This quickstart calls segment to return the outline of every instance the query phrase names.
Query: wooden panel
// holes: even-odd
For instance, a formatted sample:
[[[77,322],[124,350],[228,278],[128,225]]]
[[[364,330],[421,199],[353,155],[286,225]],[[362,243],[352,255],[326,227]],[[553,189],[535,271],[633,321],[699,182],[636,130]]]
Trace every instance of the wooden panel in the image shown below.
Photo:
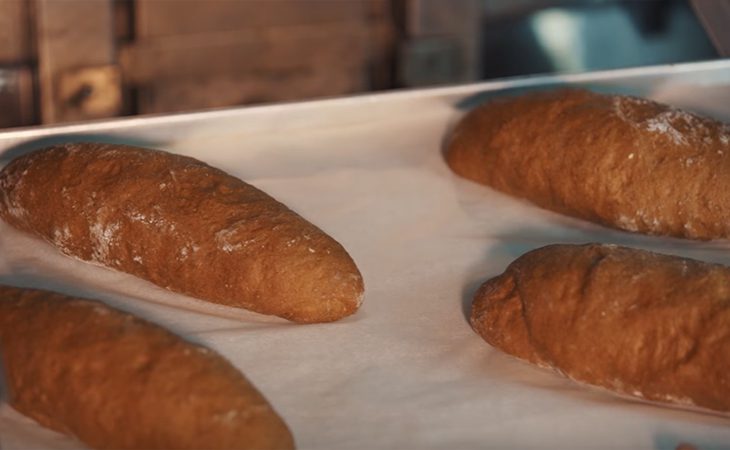
[[[97,118],[111,117],[119,114],[122,102],[121,83],[121,77],[117,65],[100,65],[65,71],[59,75],[56,85],[56,106],[58,114],[66,121],[80,121]]]
[[[0,128],[13,127],[29,125],[34,123],[35,117],[34,111],[32,73],[30,68],[24,67],[19,68],[7,69],[0,69],[0,105],[0,109],[3,113],[0,116]]]
[[[77,94],[61,98],[58,89],[60,80],[69,71],[76,71],[89,67],[107,66],[113,64],[115,59],[114,30],[112,14],[113,7],[112,0],[35,0],[41,114],[43,123],[83,119],[82,110],[85,102],[94,102],[95,95],[103,95],[111,88],[121,89],[119,85],[105,88],[100,90],[91,85],[83,86],[83,98],[79,103]],[[103,116],[116,115],[119,111],[110,111]],[[63,104],[66,99],[72,99],[75,104]],[[115,79],[109,76],[110,82]]]
[[[120,60],[128,81],[134,84],[143,84],[168,79],[214,76],[300,70],[318,67],[323,71],[336,69],[337,65],[349,66],[358,63],[362,65],[366,61],[369,50],[369,29],[365,23],[356,22],[322,26],[295,26],[230,32],[210,33],[205,35],[181,36],[144,41],[138,41],[122,50]]]
[[[247,104],[254,104],[343,95],[361,90],[363,83],[363,73],[360,67],[342,68],[337,70],[282,73],[274,77],[267,75],[254,75],[239,78],[221,77],[214,77],[203,79],[182,79],[153,83],[141,87],[138,91],[137,101],[140,113],[157,113]]]
[[[188,0],[137,0],[135,5],[136,13],[136,35],[140,38],[145,38],[175,35],[203,33],[213,31],[228,31],[249,28],[342,22],[347,22],[364,18],[369,0]]]
[[[397,59],[397,47],[399,36],[398,26],[394,12],[395,7],[394,3],[402,0],[370,0],[368,11],[369,41],[369,88],[373,90],[391,89],[395,87],[395,67]]]
[[[133,12],[135,3],[134,0],[112,0],[113,4],[114,35],[116,41],[124,43],[133,40],[135,31],[134,14]]]
[[[374,88],[392,87],[395,29],[391,12],[391,0],[253,0],[249,1],[155,0],[138,0],[135,4],[136,29],[135,40],[120,48],[119,61],[127,81],[135,88],[138,111],[146,113],[183,110],[342,95]]]
[[[30,20],[28,8],[28,0],[0,0],[0,63],[5,64],[14,64],[23,63],[31,60],[33,56],[30,28]]]

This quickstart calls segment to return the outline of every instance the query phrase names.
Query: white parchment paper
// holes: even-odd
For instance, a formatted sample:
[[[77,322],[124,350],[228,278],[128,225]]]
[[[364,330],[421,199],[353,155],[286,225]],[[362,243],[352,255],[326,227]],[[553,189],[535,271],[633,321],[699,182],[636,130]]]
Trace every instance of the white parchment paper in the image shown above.
[[[296,326],[282,320],[210,304],[162,290],[137,278],[67,258],[46,244],[0,223],[0,283],[39,287],[101,300],[167,327],[186,338],[211,347],[233,362],[266,396],[290,426],[300,449],[579,448],[674,449],[679,442],[689,442],[701,449],[730,448],[730,419],[659,407],[625,400],[578,386],[558,376],[523,363],[495,351],[470,329],[466,319],[472,293],[482,281],[501,272],[509,262],[530,249],[556,242],[610,242],[730,264],[729,242],[695,242],[639,236],[610,230],[548,212],[454,176],[440,156],[443,136],[462,111],[454,105],[485,87],[471,89],[406,96],[395,102],[366,98],[343,104],[291,107],[300,111],[290,123],[287,109],[235,114],[178,128],[177,140],[161,139],[157,147],[197,157],[260,187],[327,231],[347,248],[365,276],[366,296],[361,312],[338,323]],[[711,84],[689,72],[679,78],[609,77],[603,87],[619,89],[640,86],[646,95],[729,119],[728,69],[723,69]],[[4,405],[0,409],[0,448],[83,449],[81,443],[44,429]],[[155,130],[126,126],[114,139],[134,142],[154,135]]]

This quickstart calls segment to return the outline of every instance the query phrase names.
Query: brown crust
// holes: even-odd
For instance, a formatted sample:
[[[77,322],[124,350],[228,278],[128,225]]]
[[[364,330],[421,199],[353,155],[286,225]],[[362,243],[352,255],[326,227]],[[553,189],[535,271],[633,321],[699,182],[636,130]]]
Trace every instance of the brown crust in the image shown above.
[[[693,260],[615,246],[590,244],[586,245],[552,245],[532,251],[515,260],[500,276],[488,281],[475,295],[471,317],[472,326],[488,343],[508,353],[541,366],[554,368],[574,380],[628,395],[655,401],[730,412],[730,269]]]
[[[700,239],[726,238],[730,236],[730,127],[718,122],[647,100],[632,97],[603,95],[583,90],[557,90],[498,100],[484,105],[471,112],[456,126],[447,145],[446,158],[449,165],[457,174],[515,196],[524,198],[544,208],[620,229],[642,233]]]
[[[47,427],[76,437],[94,448],[144,449],[167,448],[185,449],[212,448],[293,449],[293,439],[286,425],[257,390],[228,361],[206,348],[186,342],[162,328],[94,301],[78,299],[44,291],[0,286],[0,348],[12,407]]]
[[[118,145],[80,143],[51,147],[16,159],[0,172],[0,217],[17,228],[37,235],[53,244],[67,255],[133,274],[171,290],[214,302],[279,316],[298,322],[323,322],[337,320],[358,310],[363,294],[363,280],[355,264],[342,246],[322,231],[263,192],[221,171],[194,159],[158,151]]]

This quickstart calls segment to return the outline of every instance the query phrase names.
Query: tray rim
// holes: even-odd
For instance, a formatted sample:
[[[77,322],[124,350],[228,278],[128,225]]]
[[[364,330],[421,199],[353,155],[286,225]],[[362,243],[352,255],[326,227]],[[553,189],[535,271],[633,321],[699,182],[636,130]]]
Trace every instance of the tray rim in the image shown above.
[[[730,77],[730,58],[693,62],[645,66],[562,74],[535,74],[503,78],[473,83],[423,88],[401,89],[369,93],[362,93],[345,96],[247,106],[226,107],[185,112],[130,116],[70,123],[39,125],[0,130],[0,151],[6,147],[5,142],[13,142],[62,134],[97,133],[112,130],[119,132],[143,127],[183,125],[203,121],[213,121],[251,116],[278,114],[285,112],[308,112],[322,108],[350,107],[378,103],[406,101],[417,99],[460,96],[480,91],[493,91],[505,89],[545,85],[558,82],[575,83],[613,80],[623,78],[683,74],[704,71],[727,70]]]

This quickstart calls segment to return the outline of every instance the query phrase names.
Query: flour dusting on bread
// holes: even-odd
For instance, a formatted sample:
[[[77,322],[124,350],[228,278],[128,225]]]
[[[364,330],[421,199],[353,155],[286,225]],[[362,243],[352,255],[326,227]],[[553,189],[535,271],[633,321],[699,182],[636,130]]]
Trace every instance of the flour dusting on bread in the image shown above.
[[[730,125],[649,100],[633,97],[600,94],[578,89],[530,93],[490,102],[470,112],[458,123],[447,142],[446,160],[452,170],[464,177],[554,211],[628,231],[696,239],[730,238]]]
[[[201,299],[306,323],[333,321],[354,313],[358,308],[364,287],[362,278],[353,260],[337,241],[284,205],[252,186],[204,163],[190,158],[149,149],[107,144],[79,143],[47,148],[13,160],[0,171],[0,217],[16,228],[32,233],[56,246],[61,252],[72,257],[136,275],[170,290]]]
[[[712,141],[709,136],[710,131],[702,119],[694,114],[668,106],[656,109],[657,104],[648,100],[629,96],[612,96],[614,114],[622,120],[634,127],[668,137],[670,141],[679,146],[689,146],[692,135],[708,144]],[[727,135],[721,135],[720,139],[727,139]]]

